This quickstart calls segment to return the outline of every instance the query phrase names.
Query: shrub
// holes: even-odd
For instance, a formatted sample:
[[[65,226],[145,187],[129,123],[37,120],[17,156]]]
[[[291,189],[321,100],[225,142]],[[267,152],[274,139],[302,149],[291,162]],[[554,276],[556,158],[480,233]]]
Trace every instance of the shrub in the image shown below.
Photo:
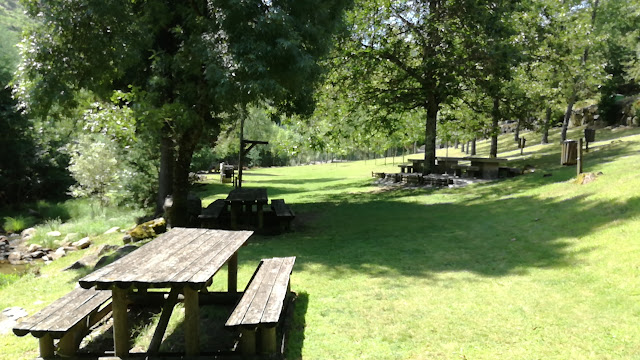
[[[13,233],[18,233],[34,224],[34,220],[32,217],[20,216],[14,217],[5,217],[3,227],[6,232]]]

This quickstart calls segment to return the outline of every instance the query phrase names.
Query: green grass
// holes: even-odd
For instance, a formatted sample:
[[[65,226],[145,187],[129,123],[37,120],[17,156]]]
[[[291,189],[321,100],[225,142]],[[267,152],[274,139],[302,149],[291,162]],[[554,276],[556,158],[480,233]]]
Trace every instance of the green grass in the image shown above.
[[[582,186],[574,183],[575,167],[560,167],[560,147],[555,133],[549,145],[538,145],[535,133],[524,133],[529,145],[521,157],[511,134],[500,137],[500,156],[509,158],[513,166],[533,165],[537,171],[516,178],[453,189],[389,189],[372,186],[371,171],[397,171],[401,158],[358,162],[250,170],[246,174],[244,186],[268,187],[269,198],[284,198],[297,214],[293,232],[278,236],[256,236],[240,253],[239,284],[246,284],[261,258],[276,256],[298,256],[292,277],[292,289],[299,294],[286,357],[292,359],[640,359],[640,263],[637,256],[640,251],[640,178],[636,175],[640,157],[640,129],[601,129],[585,158],[584,171],[604,173],[593,182]],[[20,305],[32,313],[70,290],[82,273],[59,271],[73,260],[74,254],[0,289],[0,308]],[[1,335],[2,359],[35,358],[37,349],[35,338]],[[226,196],[231,187],[212,178],[199,190],[205,204]],[[167,335],[167,346],[180,343],[181,315],[177,310]],[[211,290],[225,290],[225,270],[215,277]],[[150,336],[144,326],[136,343],[143,348]],[[477,144],[480,156],[488,153],[487,142]],[[568,137],[576,137],[582,129],[572,129]],[[119,235],[101,241],[119,243]],[[449,149],[449,156],[459,156],[455,149]]]

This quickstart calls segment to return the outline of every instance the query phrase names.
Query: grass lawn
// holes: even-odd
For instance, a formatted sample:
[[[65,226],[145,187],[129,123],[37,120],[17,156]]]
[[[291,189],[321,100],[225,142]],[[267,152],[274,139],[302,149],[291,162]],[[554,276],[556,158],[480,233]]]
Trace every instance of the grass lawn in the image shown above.
[[[557,133],[551,145],[535,145],[540,139],[533,133],[524,134],[529,145],[521,157],[511,134],[501,137],[499,156],[511,158],[512,166],[533,165],[537,171],[515,178],[454,189],[405,189],[383,188],[372,185],[371,171],[398,172],[399,158],[354,162],[247,171],[244,186],[268,187],[269,198],[284,198],[297,214],[293,232],[278,236],[256,236],[240,253],[239,286],[246,283],[261,258],[275,256],[298,256],[292,276],[292,289],[299,294],[286,358],[292,359],[640,359],[640,187],[640,129],[599,130],[585,157],[585,172],[603,172],[595,181],[581,186],[573,182],[576,167],[561,167]],[[0,307],[21,306],[31,312],[67,292],[82,273],[59,272],[68,259],[42,269],[40,276],[30,275],[0,290]],[[0,336],[1,359],[35,358],[38,343],[31,337]],[[212,179],[199,189],[204,204],[225,196],[231,188]],[[225,274],[214,280],[213,289],[224,289]],[[478,142],[479,156],[488,154],[488,142]],[[581,129],[573,129],[568,137],[575,137]],[[450,148],[449,156],[463,155]],[[118,242],[117,238],[100,239],[105,242]]]

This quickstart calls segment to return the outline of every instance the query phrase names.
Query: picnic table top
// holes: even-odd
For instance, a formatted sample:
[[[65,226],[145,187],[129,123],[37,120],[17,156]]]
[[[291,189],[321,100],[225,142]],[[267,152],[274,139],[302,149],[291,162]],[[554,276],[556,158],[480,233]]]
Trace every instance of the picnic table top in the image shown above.
[[[84,288],[90,288],[95,286],[100,289],[110,288],[114,285],[124,289],[133,286],[139,288],[181,288],[188,286],[195,290],[203,289],[217,272],[252,235],[253,231],[233,231],[191,228],[174,228],[145,245],[110,264],[80,279],[79,283]]]
[[[436,156],[436,159],[439,161],[446,161],[444,162],[451,161],[462,161],[469,160],[469,158],[467,157],[450,157],[440,156]]]
[[[474,162],[488,162],[493,163],[506,162],[509,160],[505,158],[488,158],[472,157],[468,157],[467,160]]]
[[[230,192],[225,201],[230,202],[261,202],[266,203],[268,202],[267,189],[265,188],[236,188]]]

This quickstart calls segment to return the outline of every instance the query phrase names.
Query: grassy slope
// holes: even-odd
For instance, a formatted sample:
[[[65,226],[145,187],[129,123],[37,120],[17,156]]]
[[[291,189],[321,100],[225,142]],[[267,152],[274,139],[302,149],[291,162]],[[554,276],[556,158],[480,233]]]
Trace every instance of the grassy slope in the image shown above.
[[[640,222],[637,167],[640,162],[640,129],[616,131],[599,130],[592,152],[586,155],[585,171],[604,172],[594,183],[579,186],[569,181],[575,176],[575,167],[560,168],[558,144],[531,146],[521,159],[509,135],[501,139],[502,156],[511,157],[516,165],[532,164],[538,168],[537,172],[512,179],[459,189],[382,191],[371,184],[370,171],[397,171],[397,165],[383,165],[383,160],[249,171],[246,186],[267,186],[271,198],[282,198],[291,203],[298,216],[292,233],[274,237],[256,237],[240,254],[240,283],[247,282],[261,257],[297,255],[291,288],[299,294],[294,329],[289,340],[288,359],[477,359],[515,358],[524,359],[566,359],[570,358],[615,359],[640,357],[639,298],[640,263],[638,259]],[[60,273],[60,268],[73,259],[63,259],[60,264],[42,269],[42,276],[23,278],[9,288],[0,289],[0,307],[21,306],[32,312],[69,290],[81,273]],[[34,338],[4,335],[0,337],[1,359],[34,358],[37,346]],[[225,196],[231,187],[213,183],[201,190],[206,203]],[[223,274],[214,281],[213,288],[224,289]],[[488,153],[487,143],[479,143],[480,154]],[[534,134],[526,134],[529,145],[536,142]],[[449,155],[461,155],[450,149]]]

